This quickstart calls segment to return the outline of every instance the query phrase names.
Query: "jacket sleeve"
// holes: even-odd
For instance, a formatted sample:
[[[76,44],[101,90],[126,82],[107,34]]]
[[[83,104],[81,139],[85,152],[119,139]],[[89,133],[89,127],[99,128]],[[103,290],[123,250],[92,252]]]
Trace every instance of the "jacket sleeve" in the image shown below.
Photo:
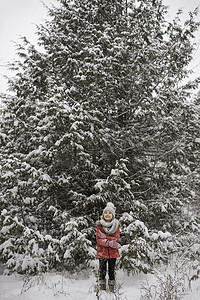
[[[110,241],[112,240],[116,240],[116,237],[112,236],[106,235],[106,239]]]
[[[100,226],[97,226],[96,239],[98,245],[106,247],[108,246],[106,245],[107,239],[101,239],[99,238],[98,233],[100,230]]]

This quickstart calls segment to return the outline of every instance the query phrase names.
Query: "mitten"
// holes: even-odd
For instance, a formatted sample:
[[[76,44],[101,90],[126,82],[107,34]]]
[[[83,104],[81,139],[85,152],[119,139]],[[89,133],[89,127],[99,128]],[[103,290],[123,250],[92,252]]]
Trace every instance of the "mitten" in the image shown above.
[[[98,234],[99,238],[102,239],[106,239],[106,234],[102,233],[104,232],[99,231]]]
[[[114,248],[119,248],[120,246],[120,244],[114,240],[110,240],[112,241],[109,241],[109,247]]]

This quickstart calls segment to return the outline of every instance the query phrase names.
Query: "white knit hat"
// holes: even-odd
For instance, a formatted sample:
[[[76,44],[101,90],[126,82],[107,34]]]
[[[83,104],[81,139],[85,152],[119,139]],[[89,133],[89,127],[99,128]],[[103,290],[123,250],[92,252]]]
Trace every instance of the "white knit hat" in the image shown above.
[[[103,211],[103,215],[105,212],[106,211],[110,211],[115,219],[115,214],[116,208],[112,202],[108,202],[106,206]]]

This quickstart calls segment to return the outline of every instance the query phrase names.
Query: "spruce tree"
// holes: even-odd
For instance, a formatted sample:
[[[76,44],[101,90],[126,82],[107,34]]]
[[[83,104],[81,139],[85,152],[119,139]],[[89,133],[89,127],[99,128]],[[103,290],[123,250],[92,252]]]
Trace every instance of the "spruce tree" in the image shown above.
[[[187,179],[198,170],[196,163],[198,153],[196,139],[199,135],[199,113],[197,101],[189,100],[190,93],[198,86],[199,79],[183,84],[190,74],[187,68],[191,60],[194,49],[193,38],[199,24],[195,21],[197,10],[190,14],[188,20],[182,26],[179,13],[171,23],[166,21],[167,10],[160,0],[129,1],[121,0],[84,0],[74,1],[58,0],[58,6],[48,8],[49,19],[42,25],[37,26],[39,50],[25,38],[17,50],[20,59],[12,66],[17,74],[9,80],[9,87],[12,93],[5,101],[2,116],[3,120],[0,134],[2,142],[0,155],[2,164],[0,172],[1,194],[0,203],[4,212],[1,217],[1,251],[6,262],[8,258],[4,252],[5,242],[12,234],[5,230],[7,225],[15,227],[15,216],[20,223],[22,235],[39,233],[41,249],[41,262],[45,254],[44,270],[64,265],[69,269],[73,269],[75,265],[88,266],[94,255],[91,247],[95,248],[95,221],[107,202],[112,200],[118,209],[117,215],[121,218],[123,253],[120,265],[124,268],[148,271],[154,262],[149,259],[155,256],[156,261],[160,261],[163,256],[158,254],[162,246],[158,241],[171,237],[168,233],[161,235],[161,230],[174,234],[188,223],[191,229],[194,222],[182,215],[182,208],[185,202],[197,195],[197,185],[190,186]],[[29,246],[20,257],[22,263],[31,252]],[[17,271],[29,272],[30,268],[21,263]],[[21,240],[16,233],[12,243],[19,244]],[[127,264],[132,256],[137,257],[137,263]],[[144,249],[148,249],[149,257]],[[4,217],[8,214],[10,219]],[[155,250],[155,255],[150,252]]]

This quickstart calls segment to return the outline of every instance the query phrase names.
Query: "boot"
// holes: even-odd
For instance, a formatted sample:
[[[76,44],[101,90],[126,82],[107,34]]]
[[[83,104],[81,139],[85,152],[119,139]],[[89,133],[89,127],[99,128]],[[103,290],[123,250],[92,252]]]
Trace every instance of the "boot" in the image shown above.
[[[100,289],[102,290],[106,290],[106,279],[102,279],[101,281],[100,279]]]
[[[116,281],[114,280],[108,280],[109,291],[112,292],[116,291],[115,290],[115,285]]]

